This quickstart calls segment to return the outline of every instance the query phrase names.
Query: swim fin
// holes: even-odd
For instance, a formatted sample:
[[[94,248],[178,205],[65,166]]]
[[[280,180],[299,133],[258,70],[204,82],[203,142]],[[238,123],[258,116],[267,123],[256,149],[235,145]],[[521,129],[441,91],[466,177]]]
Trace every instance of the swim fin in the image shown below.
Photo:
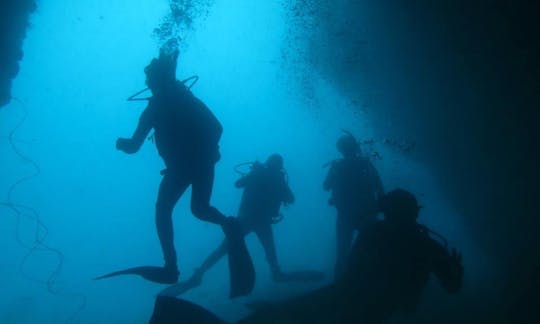
[[[246,246],[244,239],[244,234],[240,224],[236,218],[230,217],[227,222],[223,226],[223,230],[226,236],[228,252],[228,260],[230,276],[230,298],[233,298],[249,294],[253,290],[255,283],[255,272],[253,263]]]
[[[200,306],[188,301],[165,296],[157,296],[153,313],[149,323],[152,324],[202,323],[213,324],[221,324],[226,323],[208,310]]]
[[[173,284],[177,282],[179,273],[177,269],[171,268],[160,267],[152,266],[140,266],[114,272],[101,276],[93,279],[98,280],[123,275],[138,275],[145,279],[156,283],[165,284]]]

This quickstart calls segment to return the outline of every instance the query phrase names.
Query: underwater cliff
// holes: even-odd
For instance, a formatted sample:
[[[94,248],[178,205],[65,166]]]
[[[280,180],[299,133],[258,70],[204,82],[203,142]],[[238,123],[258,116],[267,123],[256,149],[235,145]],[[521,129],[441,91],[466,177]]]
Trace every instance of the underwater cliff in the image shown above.
[[[2,38],[0,40],[0,46],[2,53],[2,59],[0,65],[0,107],[6,105],[11,98],[10,93],[12,80],[17,74],[19,70],[18,61],[23,58],[22,43],[26,34],[26,29],[30,15],[35,9],[36,5],[34,1],[30,0],[22,0],[20,1],[7,1],[0,4],[0,8],[2,23],[0,33]]]

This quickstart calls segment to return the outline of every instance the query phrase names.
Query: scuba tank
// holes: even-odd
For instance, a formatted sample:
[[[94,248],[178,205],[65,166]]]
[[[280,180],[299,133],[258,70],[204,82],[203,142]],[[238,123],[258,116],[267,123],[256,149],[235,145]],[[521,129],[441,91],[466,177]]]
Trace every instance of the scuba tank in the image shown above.
[[[250,174],[259,170],[266,169],[267,165],[256,160],[254,161],[245,162],[237,164],[233,168],[233,170],[242,177],[244,177]],[[280,212],[271,219],[271,224],[275,224],[279,223],[284,219],[284,215]],[[280,171],[286,184],[288,184],[288,173],[283,167]]]

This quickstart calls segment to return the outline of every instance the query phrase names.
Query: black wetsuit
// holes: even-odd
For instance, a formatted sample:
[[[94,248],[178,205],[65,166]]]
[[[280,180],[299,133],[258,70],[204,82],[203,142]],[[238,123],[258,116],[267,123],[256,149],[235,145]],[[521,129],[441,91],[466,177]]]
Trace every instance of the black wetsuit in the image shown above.
[[[283,172],[279,170],[274,170],[261,166],[256,166],[249,174],[239,179],[235,184],[237,188],[244,188],[238,215],[238,219],[246,236],[250,231],[256,234],[264,249],[267,260],[274,275],[277,275],[280,271],[277,259],[272,228],[273,219],[278,216],[280,207],[282,203],[289,204],[294,202],[294,196],[287,183]],[[222,257],[227,253],[227,248],[225,240],[218,248],[212,252],[197,271],[200,276],[215,264]]]
[[[210,205],[210,201],[214,178],[214,165],[220,159],[218,143],[222,132],[222,126],[205,104],[197,98],[181,83],[177,82],[172,86],[154,95],[150,100],[149,104],[142,114],[132,140],[137,149],[141,146],[151,129],[154,129],[155,142],[159,153],[165,162],[166,168],[159,190],[156,206],[156,225],[164,256],[166,266],[176,266],[176,255],[173,239],[172,214],[173,209],[179,199],[188,187],[192,185],[191,207],[192,213],[202,220],[218,224],[224,224],[226,217],[215,208]]]
[[[381,181],[378,173],[368,158],[359,157],[341,159],[333,162],[324,183],[324,189],[333,191],[330,202],[337,208],[336,233],[336,248],[337,252],[335,270],[335,275],[338,276],[345,270],[346,262],[353,238],[353,233],[366,221],[373,220],[376,215],[378,207],[377,202],[378,198],[384,193]]]

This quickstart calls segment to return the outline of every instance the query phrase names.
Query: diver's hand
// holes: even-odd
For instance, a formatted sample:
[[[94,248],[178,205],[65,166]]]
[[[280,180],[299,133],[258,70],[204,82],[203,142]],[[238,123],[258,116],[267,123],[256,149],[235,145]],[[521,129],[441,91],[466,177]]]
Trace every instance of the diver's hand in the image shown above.
[[[132,154],[137,152],[138,150],[137,146],[133,140],[128,138],[118,138],[116,142],[116,149],[124,152],[128,154]]]

